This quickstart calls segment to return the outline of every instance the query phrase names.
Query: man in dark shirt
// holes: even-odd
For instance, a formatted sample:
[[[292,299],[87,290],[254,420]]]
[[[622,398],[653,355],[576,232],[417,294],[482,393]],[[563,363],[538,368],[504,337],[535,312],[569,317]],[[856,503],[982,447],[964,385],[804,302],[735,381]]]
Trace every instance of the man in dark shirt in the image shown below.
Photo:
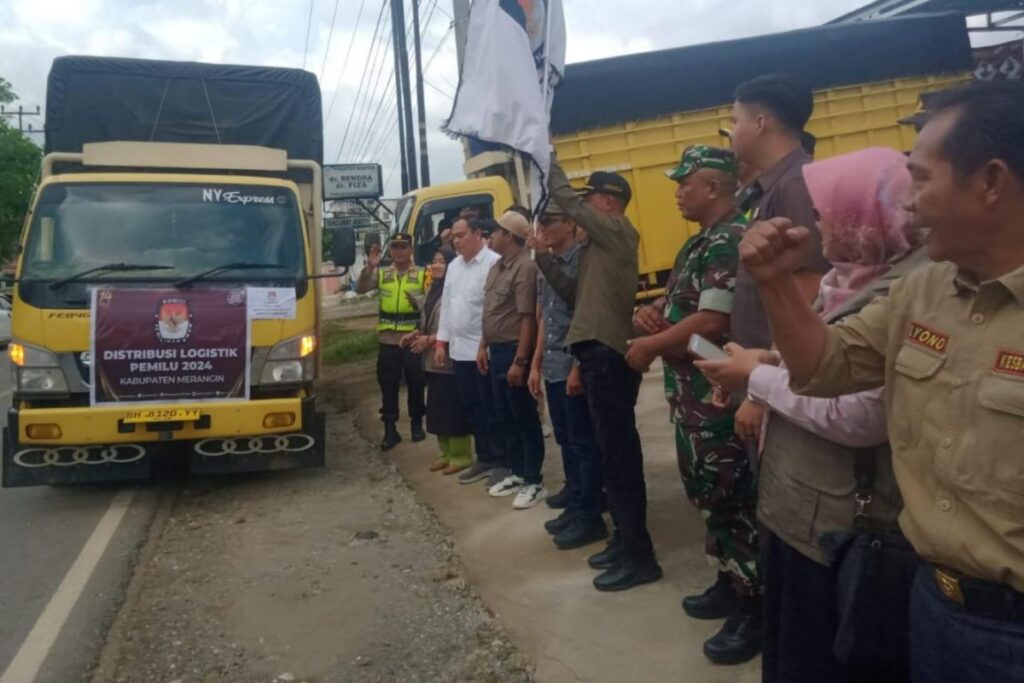
[[[617,174],[599,171],[591,175],[582,198],[574,191],[558,163],[552,166],[549,182],[550,197],[588,236],[581,249],[579,276],[574,279],[563,272],[551,254],[537,253],[536,263],[558,295],[574,306],[573,320],[565,340],[580,366],[584,389],[603,462],[604,480],[609,506],[617,530],[607,549],[587,560],[593,568],[607,570],[593,581],[599,591],[618,591],[659,580],[663,573],[656,560],[646,521],[647,502],[641,441],[636,426],[635,409],[642,377],[626,364],[627,341],[634,335],[632,321],[638,277],[638,257],[639,233],[624,213],[633,193],[626,179]]]
[[[821,235],[817,228],[817,219],[802,173],[802,167],[814,160],[804,147],[806,135],[803,130],[813,111],[813,94],[811,89],[793,77],[783,74],[771,74],[748,81],[737,88],[732,116],[733,126],[731,133],[732,148],[739,160],[757,169],[760,175],[752,185],[752,192],[759,195],[750,223],[778,218],[787,218],[795,225],[807,227],[811,232],[812,245],[796,274],[798,285],[809,302],[816,298],[821,278],[831,267],[822,254]],[[770,328],[753,279],[741,263],[737,275],[731,324],[731,339],[745,348],[770,348],[772,344]],[[749,443],[757,443],[765,411],[750,401],[744,401],[736,414],[736,432]]]

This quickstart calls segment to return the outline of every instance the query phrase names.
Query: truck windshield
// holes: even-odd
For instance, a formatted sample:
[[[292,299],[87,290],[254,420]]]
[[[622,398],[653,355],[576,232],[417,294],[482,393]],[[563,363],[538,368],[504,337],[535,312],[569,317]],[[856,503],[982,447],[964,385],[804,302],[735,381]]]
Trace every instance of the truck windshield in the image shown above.
[[[304,246],[297,198],[291,190],[272,186],[159,183],[68,183],[51,185],[43,190],[36,207],[22,259],[20,295],[26,302],[41,308],[80,308],[88,305],[88,288],[100,282],[129,282],[144,285],[170,285],[227,263],[243,262],[273,265],[239,272],[226,271],[212,275],[203,281],[296,284],[300,297],[306,288]],[[129,264],[162,264],[163,268],[133,272],[101,271],[54,290],[48,284],[113,262]]]

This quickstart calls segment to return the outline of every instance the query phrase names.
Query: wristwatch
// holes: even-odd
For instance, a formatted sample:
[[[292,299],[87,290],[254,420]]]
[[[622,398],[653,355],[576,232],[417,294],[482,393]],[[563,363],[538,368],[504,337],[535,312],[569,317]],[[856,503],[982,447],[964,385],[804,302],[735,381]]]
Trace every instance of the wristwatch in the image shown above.
[[[514,359],[514,365],[521,367],[526,367],[530,364],[527,358],[517,356]]]

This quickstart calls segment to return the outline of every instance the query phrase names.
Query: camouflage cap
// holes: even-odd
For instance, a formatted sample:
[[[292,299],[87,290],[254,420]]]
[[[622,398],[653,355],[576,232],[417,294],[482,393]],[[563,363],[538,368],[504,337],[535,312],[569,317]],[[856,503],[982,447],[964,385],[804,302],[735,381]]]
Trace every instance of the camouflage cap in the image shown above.
[[[684,151],[679,164],[676,168],[666,171],[666,176],[672,180],[679,181],[697,171],[706,168],[722,171],[734,176],[738,176],[738,162],[734,153],[729,150],[705,145],[694,145],[689,147]]]

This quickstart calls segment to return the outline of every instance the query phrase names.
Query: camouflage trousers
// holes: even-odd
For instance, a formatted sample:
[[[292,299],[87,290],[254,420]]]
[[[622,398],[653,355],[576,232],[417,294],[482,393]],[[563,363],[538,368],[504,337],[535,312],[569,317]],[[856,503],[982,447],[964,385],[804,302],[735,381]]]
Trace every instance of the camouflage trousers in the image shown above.
[[[735,434],[731,421],[710,427],[698,427],[679,424],[675,425],[678,464],[687,496],[703,517],[707,529],[705,551],[710,565],[729,575],[738,594],[746,596],[759,595],[762,589],[759,562],[759,548],[756,509],[757,483],[744,445]]]

